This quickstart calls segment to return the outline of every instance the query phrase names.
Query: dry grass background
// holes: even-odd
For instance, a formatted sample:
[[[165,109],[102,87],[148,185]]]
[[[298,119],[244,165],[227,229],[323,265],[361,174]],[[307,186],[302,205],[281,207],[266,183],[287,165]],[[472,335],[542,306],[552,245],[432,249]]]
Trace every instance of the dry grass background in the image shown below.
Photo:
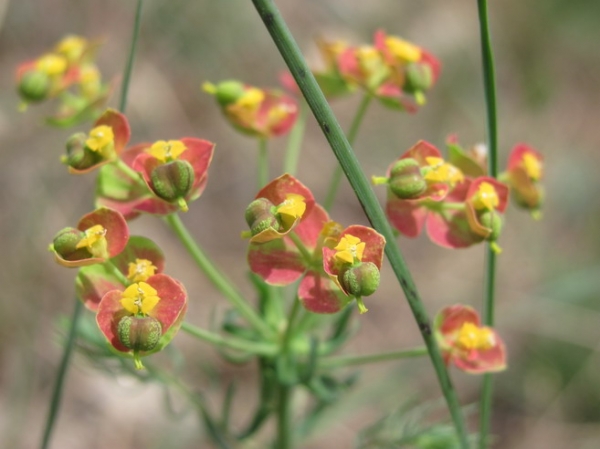
[[[599,201],[600,129],[598,119],[600,100],[599,3],[592,0],[508,0],[490,3],[497,71],[502,165],[512,144],[525,140],[547,156],[547,200],[542,221],[537,222],[511,207],[501,243],[504,249],[498,263],[497,326],[509,345],[509,370],[497,377],[493,428],[499,449],[523,449],[532,447],[590,449],[600,447],[600,318]],[[4,256],[0,277],[0,448],[34,448],[39,443],[60,352],[56,322],[72,309],[74,272],[56,266],[46,248],[54,233],[91,209],[94,178],[69,176],[58,160],[70,131],[49,129],[41,124],[47,105],[18,114],[13,71],[19,62],[38,55],[68,32],[104,38],[99,64],[106,76],[118,77],[125,62],[135,1],[0,0],[0,243]],[[201,81],[237,78],[261,86],[275,85],[284,65],[248,0],[146,1],[140,41],[127,109],[135,141],[198,136],[218,143],[207,189],[184,219],[207,251],[249,295],[244,258],[246,243],[239,239],[245,205],[253,198],[255,142],[233,132],[221,118],[211,98],[200,91]],[[389,162],[421,138],[442,147],[446,134],[457,133],[465,144],[484,141],[485,125],[475,1],[313,0],[277,2],[309,59],[316,64],[315,36],[342,37],[356,43],[365,42],[380,27],[427,47],[443,61],[443,74],[423,111],[411,116],[372,106],[355,146],[367,174],[382,174]],[[71,368],[52,448],[204,448],[203,428],[181,398],[175,398],[176,415],[166,413],[161,390],[124,378],[100,373],[78,354]],[[350,448],[358,429],[416,394],[426,400],[440,395],[426,359],[365,368],[351,397],[305,448]],[[463,302],[479,306],[482,297],[482,247],[453,252],[439,248],[422,239],[399,241],[431,315],[445,304]],[[382,289],[374,296],[347,353],[365,353],[419,345],[419,334],[388,266],[384,268]],[[222,361],[212,348],[180,334],[173,343],[186,357],[185,381],[217,407],[225,384],[237,378],[242,393],[235,406],[235,424],[242,427],[256,398],[253,366],[237,367]],[[147,235],[165,248],[168,273],[182,280],[190,293],[189,322],[209,327],[211,313],[222,314],[227,304],[196,270],[174,237],[153,217],[143,217],[132,223],[133,233]],[[314,121],[310,120],[298,176],[322,199],[335,161]],[[332,214],[338,221],[366,223],[360,208],[346,183]],[[476,400],[480,379],[454,371],[452,375],[464,403]],[[333,104],[343,126],[348,126],[359,99],[347,98]],[[279,171],[285,139],[272,142],[272,175]]]

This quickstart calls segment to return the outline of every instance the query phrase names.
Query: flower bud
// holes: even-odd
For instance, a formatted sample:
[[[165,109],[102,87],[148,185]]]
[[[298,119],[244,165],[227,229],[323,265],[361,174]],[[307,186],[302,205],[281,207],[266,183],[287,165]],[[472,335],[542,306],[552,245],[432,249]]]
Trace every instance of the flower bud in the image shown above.
[[[102,158],[99,154],[88,149],[86,149],[87,134],[79,132],[73,135],[66,141],[66,155],[61,159],[64,163],[73,168],[79,170],[84,170],[96,164]]]
[[[151,182],[154,193],[159,197],[167,201],[173,201],[179,198],[184,198],[190,191],[193,185],[195,177],[193,167],[188,161],[182,160],[176,160],[158,166],[151,171]]]
[[[19,94],[25,101],[32,102],[40,102],[47,98],[51,85],[51,81],[49,75],[39,70],[29,70],[21,78],[18,87]]]
[[[479,216],[479,220],[482,225],[487,228],[491,230],[490,235],[485,239],[492,242],[497,240],[500,235],[503,223],[502,218],[500,214],[494,211],[485,211]]]
[[[244,93],[244,85],[237,81],[224,81],[219,83],[216,87],[216,91],[215,95],[217,100],[221,106],[226,106],[237,101]]]
[[[409,199],[416,198],[426,190],[427,184],[421,173],[420,167],[417,161],[411,158],[407,158],[396,161],[390,172],[389,185],[391,190],[398,198],[405,199]]]
[[[252,236],[256,235],[265,230],[271,228],[276,230],[280,230],[280,224],[274,211],[275,207],[271,201],[265,198],[259,198],[250,203],[245,212],[245,218],[247,223],[250,228]]]
[[[338,274],[338,279],[344,291],[348,294],[357,297],[369,296],[377,290],[380,280],[380,274],[379,270],[375,264],[371,262],[363,262],[345,269]]]
[[[404,87],[406,91],[411,92],[422,91],[420,92],[426,91],[433,85],[433,75],[431,67],[427,64],[413,63],[414,64],[409,64],[406,70],[406,82]]]
[[[124,316],[119,321],[117,330],[118,338],[123,345],[135,352],[140,351],[149,351],[155,348],[159,341],[162,334],[162,328],[160,322],[156,319],[152,317]]]
[[[76,248],[77,245],[84,236],[83,232],[75,228],[67,227],[58,232],[54,238],[52,245],[52,249],[62,258],[66,260],[74,260],[78,259],[80,255],[84,254],[89,258],[89,252],[84,248]]]

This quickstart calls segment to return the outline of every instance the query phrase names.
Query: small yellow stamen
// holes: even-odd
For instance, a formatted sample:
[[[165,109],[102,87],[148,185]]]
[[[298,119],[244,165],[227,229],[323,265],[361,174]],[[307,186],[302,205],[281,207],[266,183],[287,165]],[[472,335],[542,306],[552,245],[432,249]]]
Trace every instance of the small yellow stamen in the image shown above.
[[[394,36],[388,36],[385,40],[385,44],[391,53],[397,58],[407,62],[415,62],[420,60],[422,53],[421,49],[417,46],[409,42]]]
[[[476,193],[472,199],[473,207],[477,210],[482,210],[486,209],[491,211],[495,209],[499,204],[499,198],[497,193],[493,185],[487,182],[482,182],[479,187]]]
[[[123,293],[120,301],[122,306],[129,312],[135,315],[141,314],[146,315],[153,310],[156,305],[160,300],[156,290],[148,284],[144,282],[131,284]]]
[[[178,140],[174,140],[166,141],[161,140],[154,143],[147,151],[150,154],[164,163],[169,162],[178,158],[187,148],[184,143]]]
[[[334,256],[338,262],[352,264],[357,261],[361,261],[363,256],[364,251],[366,244],[357,237],[348,234],[343,237],[334,249],[337,251]]]
[[[128,267],[128,271],[127,278],[132,282],[137,282],[146,281],[147,279],[155,274],[157,267],[153,265],[151,261],[146,259],[138,259],[136,258],[135,262],[129,263]]]
[[[494,334],[491,329],[485,327],[481,327],[469,322],[465,322],[457,333],[456,344],[459,348],[466,350],[487,350],[494,346],[495,342]]]
[[[101,152],[108,146],[114,143],[114,135],[113,131],[111,127],[106,125],[101,125],[94,128],[90,131],[88,139],[86,139],[85,143],[86,147],[93,151]]]
[[[534,181],[538,181],[542,178],[543,172],[543,168],[542,163],[534,154],[528,153],[523,154],[523,166],[528,176]]]
[[[85,248],[89,249],[98,244],[101,240],[105,240],[105,238],[107,231],[102,225],[98,224],[84,231],[84,237],[77,243],[76,248],[78,249]]]
[[[63,74],[67,68],[67,61],[65,57],[61,55],[55,54],[48,54],[39,58],[36,62],[36,69],[41,71],[45,73],[50,76]]]

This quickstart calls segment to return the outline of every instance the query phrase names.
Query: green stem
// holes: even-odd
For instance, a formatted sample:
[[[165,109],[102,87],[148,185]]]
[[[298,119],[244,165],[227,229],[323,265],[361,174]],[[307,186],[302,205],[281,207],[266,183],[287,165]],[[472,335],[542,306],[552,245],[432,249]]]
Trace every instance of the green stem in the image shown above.
[[[195,337],[203,340],[215,345],[229,348],[264,356],[274,356],[277,352],[277,348],[275,345],[264,343],[248,341],[243,339],[230,337],[224,337],[220,335],[192,325],[184,321],[180,329]]]
[[[112,275],[116,277],[125,287],[129,286],[132,282],[123,274],[113,262],[109,261],[105,266],[110,270]]]
[[[311,264],[313,259],[313,255],[306,247],[298,235],[293,231],[287,235],[294,244],[299,251],[303,258],[307,264]]]
[[[467,449],[468,445],[466,429],[457,396],[447,371],[431,328],[430,320],[405,261],[397,245],[393,244],[395,237],[382,209],[343,132],[289,30],[272,0],[252,0],[255,7],[303,94],[342,168],[373,227],[387,239],[385,251],[392,268],[404,292],[409,305],[422,335],[455,426],[461,447]]]
[[[175,233],[198,266],[218,290],[221,291],[230,302],[249,323],[256,330],[263,336],[268,338],[272,335],[272,331],[255,311],[249,305],[239,291],[236,290],[233,283],[222,273],[215,267],[208,257],[202,250],[191,235],[183,223],[178,215],[174,213],[164,217],[167,223]]]
[[[350,355],[330,357],[323,358],[319,363],[319,368],[335,368],[353,366],[380,362],[394,360],[424,356],[428,354],[426,347],[419,347],[410,349],[366,355]]]
[[[301,99],[299,106],[299,113],[295,124],[290,133],[285,154],[283,171],[292,175],[296,174],[305,128],[308,110],[304,101]]]
[[[498,146],[496,92],[495,82],[494,61],[490,33],[486,0],[478,0],[478,6],[483,74],[487,119],[488,172],[489,176],[497,178],[497,150]],[[496,254],[489,244],[486,249],[484,300],[483,313],[483,323],[488,326],[493,326],[494,318]],[[493,389],[491,374],[484,374],[480,404],[480,418],[479,449],[487,449],[491,417],[491,408]]]
[[[131,43],[125,70],[123,76],[119,106],[119,111],[124,112],[126,107],[130,81],[133,64],[135,57],[137,40],[138,40],[140,26],[143,0],[138,0],[137,3],[133,29]]]
[[[259,142],[258,172],[258,188],[261,189],[269,182],[269,166],[268,147],[266,138],[260,138],[258,142]]]
[[[277,438],[275,448],[278,449],[289,449],[292,447],[291,442],[291,434],[290,430],[291,418],[291,407],[290,409],[291,401],[291,394],[293,387],[287,385],[279,384],[278,388],[277,407]]]
[[[373,97],[369,93],[365,93],[352,121],[350,129],[347,137],[349,145],[353,145],[364,117]],[[331,180],[324,204],[324,208],[328,211],[330,211],[333,205],[342,177],[344,173],[341,166],[337,165]]]
[[[76,298],[69,329],[61,361],[54,386],[49,410],[42,440],[40,447],[42,449],[48,448],[51,436],[58,413],[62,397],[62,393],[68,367],[70,362],[74,347],[76,332],[82,309],[82,302]]]

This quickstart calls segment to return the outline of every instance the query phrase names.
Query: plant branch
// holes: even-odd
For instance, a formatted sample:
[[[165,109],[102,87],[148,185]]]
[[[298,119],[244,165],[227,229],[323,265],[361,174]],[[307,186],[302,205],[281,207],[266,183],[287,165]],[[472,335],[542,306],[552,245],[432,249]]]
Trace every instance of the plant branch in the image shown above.
[[[427,355],[427,347],[418,347],[416,348],[408,349],[404,350],[364,355],[348,355],[322,358],[319,364],[319,368],[335,368],[362,365],[367,364],[409,358],[419,357]]]

